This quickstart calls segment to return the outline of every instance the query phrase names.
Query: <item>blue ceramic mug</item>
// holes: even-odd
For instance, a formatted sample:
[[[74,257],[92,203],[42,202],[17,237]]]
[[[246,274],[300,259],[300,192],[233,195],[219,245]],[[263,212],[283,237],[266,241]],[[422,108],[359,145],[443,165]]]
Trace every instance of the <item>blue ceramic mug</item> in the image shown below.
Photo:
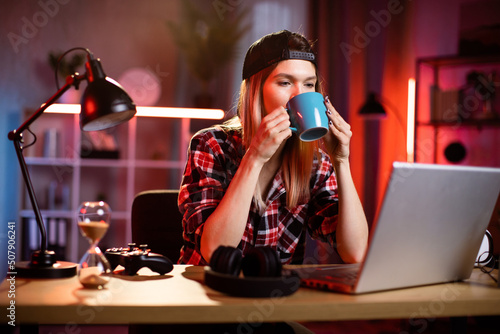
[[[297,134],[302,141],[309,142],[319,139],[328,133],[328,119],[326,114],[327,108],[324,101],[324,97],[319,92],[308,92],[297,95],[288,101],[286,109],[290,116],[291,124],[292,122],[291,130]]]

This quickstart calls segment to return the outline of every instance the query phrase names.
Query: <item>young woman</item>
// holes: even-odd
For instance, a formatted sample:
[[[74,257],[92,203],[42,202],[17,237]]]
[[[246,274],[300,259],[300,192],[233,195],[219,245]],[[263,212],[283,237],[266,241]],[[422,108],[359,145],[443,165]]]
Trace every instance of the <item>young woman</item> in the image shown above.
[[[254,247],[269,246],[276,251],[282,263],[300,263],[303,259],[304,238],[307,228],[312,237],[331,243],[345,263],[361,262],[367,245],[368,231],[366,219],[351,176],[349,161],[350,127],[326,98],[329,131],[326,136],[315,142],[302,142],[290,129],[290,120],[285,108],[286,103],[295,96],[302,93],[321,90],[312,46],[302,35],[285,30],[265,36],[253,44],[246,53],[243,69],[243,77],[238,105],[238,116],[222,125],[200,131],[191,140],[188,159],[179,195],[179,207],[183,216],[184,242],[179,263],[207,265],[215,249],[222,245],[240,248],[244,254]]]

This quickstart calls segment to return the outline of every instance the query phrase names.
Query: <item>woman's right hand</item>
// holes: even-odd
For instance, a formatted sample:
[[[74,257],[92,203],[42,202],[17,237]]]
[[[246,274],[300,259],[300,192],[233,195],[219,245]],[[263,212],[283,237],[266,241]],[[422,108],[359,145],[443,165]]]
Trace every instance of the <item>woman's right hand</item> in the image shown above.
[[[249,153],[255,158],[260,160],[262,164],[266,163],[276,152],[283,142],[287,140],[292,134],[290,127],[291,124],[289,116],[284,107],[280,107],[267,115],[263,118],[255,136],[252,141],[248,150],[247,154]]]

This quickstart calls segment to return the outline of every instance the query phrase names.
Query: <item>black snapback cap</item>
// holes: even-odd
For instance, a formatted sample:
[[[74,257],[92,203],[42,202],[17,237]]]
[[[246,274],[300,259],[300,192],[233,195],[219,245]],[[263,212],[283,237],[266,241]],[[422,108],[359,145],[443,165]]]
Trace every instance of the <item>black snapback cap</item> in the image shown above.
[[[246,79],[273,64],[283,60],[294,59],[306,60],[311,62],[316,66],[316,58],[313,52],[291,51],[289,48],[288,42],[292,32],[286,30],[281,31],[266,35],[255,42],[249,47],[245,57],[242,76],[243,80]]]

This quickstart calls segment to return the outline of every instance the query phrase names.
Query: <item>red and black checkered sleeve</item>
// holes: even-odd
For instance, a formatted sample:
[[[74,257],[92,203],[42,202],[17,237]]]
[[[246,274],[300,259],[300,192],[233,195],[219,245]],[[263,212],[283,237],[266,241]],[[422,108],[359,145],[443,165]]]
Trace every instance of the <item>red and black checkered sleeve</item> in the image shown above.
[[[231,174],[237,167],[228,163],[231,150],[227,147],[232,147],[230,138],[224,131],[211,129],[197,133],[192,139],[188,152],[188,158],[179,194],[179,208],[183,216],[183,230],[184,246],[181,252],[181,262],[190,264],[205,265],[206,263],[200,252],[200,242],[205,222],[219,204],[229,184]]]

